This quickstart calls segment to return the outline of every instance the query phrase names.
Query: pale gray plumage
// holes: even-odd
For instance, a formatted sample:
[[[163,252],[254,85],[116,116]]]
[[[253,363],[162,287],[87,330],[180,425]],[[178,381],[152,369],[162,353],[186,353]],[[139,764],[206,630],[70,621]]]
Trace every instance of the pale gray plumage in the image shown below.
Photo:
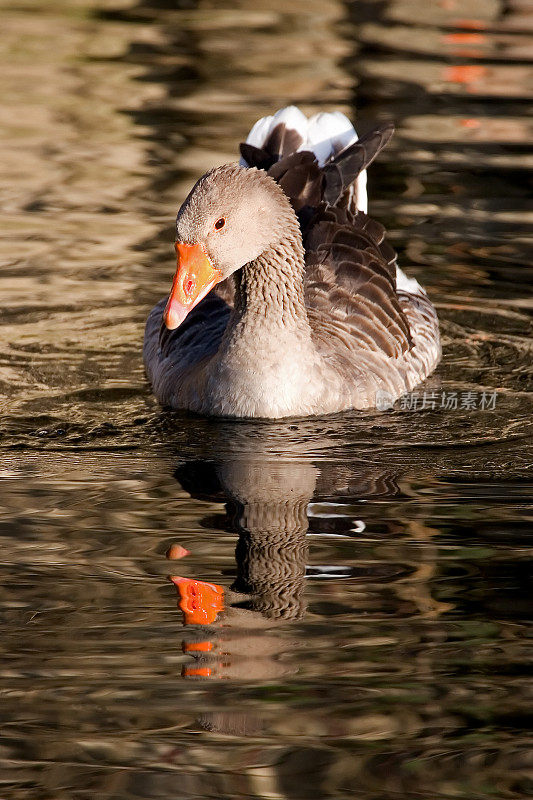
[[[153,310],[146,324],[144,354],[147,373],[159,402],[176,409],[187,409],[208,415],[270,418],[313,415],[374,407],[383,391],[393,399],[412,389],[432,371],[441,357],[437,316],[424,290],[397,270],[394,251],[385,243],[383,228],[353,206],[349,189],[357,173],[336,192],[332,207],[324,199],[323,188],[329,186],[323,174],[346,174],[347,164],[337,152],[322,169],[309,151],[296,154],[275,154],[273,171],[283,188],[264,170],[231,164],[214,169],[200,179],[181,208],[177,220],[177,241],[202,245],[214,267],[227,279],[214,288],[173,332],[162,326],[163,300]],[[361,139],[361,151],[391,137],[387,126]],[[250,161],[255,151],[263,162],[268,152],[268,141],[261,150],[251,145],[242,151]],[[213,222],[222,215],[227,220],[223,232],[213,230]],[[344,150],[354,161],[353,146]],[[367,164],[361,158],[358,169]]]

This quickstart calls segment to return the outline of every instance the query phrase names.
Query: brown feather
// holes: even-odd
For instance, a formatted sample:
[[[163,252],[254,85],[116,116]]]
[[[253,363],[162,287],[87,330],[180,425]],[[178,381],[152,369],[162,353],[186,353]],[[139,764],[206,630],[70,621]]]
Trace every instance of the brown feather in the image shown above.
[[[328,204],[334,206],[341,200],[346,189],[350,187],[361,171],[367,168],[389,141],[394,131],[394,126],[390,123],[374,129],[335,156],[323,167],[324,181],[323,197]]]
[[[294,129],[288,127],[283,123],[278,123],[270,133],[263,145],[263,149],[267,152],[278,156],[278,158],[295,153],[302,144],[303,139],[299,132]]]

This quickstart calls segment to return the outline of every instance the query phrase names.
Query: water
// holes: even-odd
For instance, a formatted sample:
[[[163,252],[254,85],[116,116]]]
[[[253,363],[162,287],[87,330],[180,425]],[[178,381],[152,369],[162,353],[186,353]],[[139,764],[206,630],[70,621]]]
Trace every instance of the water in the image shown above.
[[[2,2],[0,183],[2,187],[0,389],[2,574],[2,719],[0,797],[9,799],[276,798],[283,800],[434,798],[523,798],[531,792],[528,711],[531,489],[531,267],[527,260],[528,74],[531,64],[532,5],[526,0],[363,1],[219,2],[60,0],[47,3]],[[444,361],[425,388],[439,399],[430,407],[271,423],[215,421],[160,411],[145,383],[140,355],[144,318],[171,283],[173,215],[192,183],[207,167],[235,158],[235,146],[256,118],[292,100],[305,109],[340,108],[355,116],[360,130],[392,117],[399,131],[371,173],[371,212],[387,226],[404,268],[427,287],[442,320]],[[186,603],[167,576],[184,577],[198,615],[223,602],[226,611],[209,625],[184,624]],[[475,408],[461,407],[466,392],[475,392]],[[495,408],[482,408],[481,397],[495,394]],[[439,407],[455,391],[458,409]]]

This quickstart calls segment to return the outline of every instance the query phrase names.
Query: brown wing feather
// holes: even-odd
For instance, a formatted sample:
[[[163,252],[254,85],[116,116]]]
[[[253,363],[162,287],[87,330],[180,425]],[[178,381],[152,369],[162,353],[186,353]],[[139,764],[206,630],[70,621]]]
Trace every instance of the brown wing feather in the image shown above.
[[[399,301],[396,289],[396,269],[394,252],[384,240],[384,229],[361,212],[354,217],[345,209],[332,209],[324,205],[319,210],[309,225],[305,239],[307,272],[306,277],[306,300],[313,326],[320,340],[320,328],[327,319],[331,335],[352,347],[381,352],[386,356],[397,358],[410,349],[412,342],[409,323]]]
[[[267,152],[277,156],[278,159],[296,152],[303,142],[303,138],[299,132],[292,128],[288,128],[284,123],[278,123],[269,134],[263,145],[263,149]]]
[[[268,170],[268,174],[281,186],[297,213],[301,211],[304,207],[317,208],[322,201],[323,181],[323,173],[319,166],[313,153],[309,151],[303,151],[284,158],[276,163]]]
[[[368,167],[389,141],[394,131],[394,126],[390,123],[378,127],[361,137],[357,141],[334,156],[323,168],[324,180],[323,199],[331,206],[339,205],[347,188],[351,185],[360,172]]]
[[[240,153],[243,159],[249,167],[254,167],[258,169],[268,170],[277,161],[277,157],[260,148],[245,142],[246,143],[240,143],[239,147]]]

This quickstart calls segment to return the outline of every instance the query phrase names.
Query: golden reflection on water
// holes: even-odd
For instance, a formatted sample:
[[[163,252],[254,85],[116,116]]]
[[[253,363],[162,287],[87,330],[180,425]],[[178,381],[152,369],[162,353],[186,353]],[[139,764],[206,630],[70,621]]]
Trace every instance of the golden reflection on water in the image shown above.
[[[531,16],[525,3],[495,0],[270,2],[142,0],[58,0],[48,3],[1,2],[0,89],[2,94],[0,159],[2,335],[0,341],[0,521],[4,550],[0,598],[4,725],[0,763],[5,798],[151,797],[364,798],[521,798],[527,795],[526,646],[528,529],[530,525],[531,338],[525,171],[529,138],[525,117]],[[388,226],[403,265],[426,285],[440,310],[446,354],[430,389],[498,391],[495,411],[373,413],[260,425],[218,422],[160,412],[144,380],[139,352],[147,309],[169,289],[173,216],[191,184],[207,167],[235,158],[236,144],[257,118],[290,101],[310,110],[341,107],[363,131],[380,119],[395,119],[398,134],[370,175],[371,211]],[[184,625],[168,573],[223,587],[227,609],[210,626]],[[172,544],[189,552],[171,564],[163,555]]]
[[[0,152],[0,176],[3,189],[1,298],[6,314],[3,327],[0,375],[4,391],[3,409],[11,414],[59,409],[64,391],[75,392],[94,385],[102,389],[131,385],[131,373],[124,380],[124,353],[132,354],[141,335],[144,309],[134,305],[135,275],[143,261],[134,249],[139,239],[154,232],[157,226],[141,212],[140,200],[149,170],[144,143],[131,118],[116,105],[120,96],[131,109],[146,101],[155,91],[134,81],[142,69],[115,61],[131,43],[131,28],[125,24],[107,24],[104,28],[94,20],[90,3],[59,2],[40,10],[16,3],[2,9],[2,68],[0,82],[4,130]],[[137,34],[156,41],[159,32],[147,28]],[[136,359],[131,361],[139,387],[143,375]]]

